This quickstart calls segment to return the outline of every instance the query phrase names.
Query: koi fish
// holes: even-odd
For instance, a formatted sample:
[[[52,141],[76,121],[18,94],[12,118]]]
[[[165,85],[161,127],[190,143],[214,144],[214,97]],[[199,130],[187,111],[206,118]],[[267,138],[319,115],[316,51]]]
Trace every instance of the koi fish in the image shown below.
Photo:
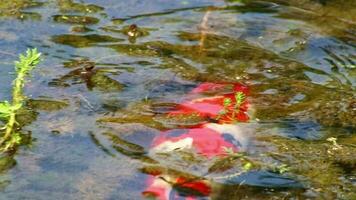
[[[197,115],[215,122],[209,122],[192,127],[185,127],[163,131],[153,140],[150,154],[163,153],[167,153],[179,150],[191,150],[209,159],[219,156],[223,156],[227,155],[226,148],[235,152],[244,151],[247,143],[247,137],[236,123],[239,122],[247,122],[249,118],[247,111],[249,104],[245,97],[248,95],[248,88],[240,84],[232,84],[224,83],[220,84],[212,83],[202,83],[188,93],[183,102],[176,106],[174,110],[168,113],[169,117]],[[177,187],[192,191],[195,195],[189,195],[183,199],[192,200],[199,196],[208,196],[211,192],[211,188],[209,184],[206,180],[190,180],[183,177],[173,177],[159,172],[151,176],[147,182],[147,187],[143,194],[161,200],[176,199],[180,199],[178,195],[172,193],[173,187]]]

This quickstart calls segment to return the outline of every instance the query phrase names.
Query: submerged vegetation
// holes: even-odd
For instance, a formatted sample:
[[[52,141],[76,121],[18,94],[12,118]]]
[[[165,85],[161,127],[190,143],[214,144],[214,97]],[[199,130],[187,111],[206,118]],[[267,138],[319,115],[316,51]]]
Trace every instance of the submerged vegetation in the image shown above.
[[[21,20],[31,19],[33,20],[37,20],[41,18],[42,17],[38,14],[33,12],[27,12],[23,10],[27,8],[32,8],[42,6],[43,4],[42,2],[31,0],[13,0],[11,1],[0,1],[0,17],[7,17],[5,18],[12,17],[17,18]]]
[[[230,121],[235,122],[236,122],[236,116],[241,112],[245,112],[240,109],[242,104],[246,103],[245,102],[245,94],[242,92],[236,92],[234,96],[234,100],[228,97],[223,99],[223,109],[221,110],[216,118],[216,120],[220,120],[221,118],[225,118]]]
[[[0,119],[4,121],[5,125],[0,129],[4,132],[1,134],[0,145],[1,146],[0,151],[6,151],[12,148],[21,143],[21,139],[19,131],[19,127],[21,126],[17,121],[17,116],[18,112],[23,106],[25,102],[25,98],[23,95],[23,89],[25,85],[26,78],[31,70],[35,68],[40,61],[40,53],[35,49],[28,49],[25,55],[20,54],[19,59],[20,60],[15,62],[15,69],[17,76],[13,83],[12,102],[4,101],[0,103]]]

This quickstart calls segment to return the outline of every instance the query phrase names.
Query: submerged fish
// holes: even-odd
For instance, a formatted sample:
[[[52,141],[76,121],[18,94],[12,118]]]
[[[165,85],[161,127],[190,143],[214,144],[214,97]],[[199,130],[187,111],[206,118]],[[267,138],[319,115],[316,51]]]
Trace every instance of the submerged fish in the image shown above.
[[[248,137],[246,136],[236,122],[247,122],[249,119],[247,112],[249,105],[245,97],[248,93],[248,89],[245,85],[225,83],[220,84],[212,83],[202,83],[188,93],[183,102],[177,105],[175,109],[167,114],[171,116],[182,116],[197,115],[209,119],[206,123],[200,124],[193,127],[185,127],[163,131],[153,140],[150,152],[151,155],[155,154],[166,153],[183,150],[190,150],[208,159],[227,155],[226,148],[233,152],[237,152],[244,151],[247,144]],[[186,199],[194,199],[199,196],[208,196],[211,192],[211,186],[207,180],[190,180],[183,176],[172,176],[163,172],[154,172],[147,182],[147,186],[144,192],[144,196],[148,196],[163,200],[174,199],[179,198],[172,195],[171,190],[179,188],[185,190],[189,190],[189,194]]]

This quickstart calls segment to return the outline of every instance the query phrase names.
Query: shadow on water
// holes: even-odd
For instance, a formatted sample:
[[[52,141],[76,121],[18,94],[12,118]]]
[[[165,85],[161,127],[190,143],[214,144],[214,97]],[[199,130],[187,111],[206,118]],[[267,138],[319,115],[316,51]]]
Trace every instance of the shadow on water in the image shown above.
[[[26,107],[19,119],[28,138],[19,151],[0,157],[0,199],[141,199],[143,192],[149,189],[149,181],[155,181],[171,189],[170,196],[207,198],[207,190],[190,189],[198,185],[209,190],[210,199],[354,199],[355,180],[356,122],[356,72],[355,3],[351,0],[269,0],[217,1],[213,0],[163,1],[76,1],[68,0],[46,1],[17,0],[13,1],[0,1],[0,65],[5,69],[0,72],[0,94],[1,100],[10,97],[12,69],[11,60],[15,55],[28,47],[38,47],[45,56],[45,61],[35,72],[26,89],[28,97]],[[225,83],[240,83],[250,88],[247,99],[251,106],[248,112],[251,121],[236,125],[248,142],[243,152],[208,158],[190,149],[176,149],[171,152],[153,152],[153,143],[165,130],[174,135],[214,121],[200,116],[170,116],[169,114],[190,97],[189,93],[204,82]],[[206,97],[226,94],[217,92],[202,95]],[[184,177],[183,183],[173,182]]]

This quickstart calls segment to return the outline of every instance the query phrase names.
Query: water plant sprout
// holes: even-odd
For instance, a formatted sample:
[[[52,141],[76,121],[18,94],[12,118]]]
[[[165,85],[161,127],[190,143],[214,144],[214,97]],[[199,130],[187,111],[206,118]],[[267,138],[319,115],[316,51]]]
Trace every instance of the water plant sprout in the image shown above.
[[[26,51],[26,55],[20,54],[19,61],[15,61],[15,69],[17,76],[13,83],[12,96],[12,101],[11,103],[7,101],[0,102],[0,118],[5,124],[0,130],[2,131],[0,140],[0,151],[4,152],[12,148],[17,145],[21,142],[21,138],[17,128],[20,126],[16,120],[17,111],[23,107],[25,98],[23,95],[23,89],[25,84],[26,76],[28,76],[30,71],[36,67],[40,61],[41,54],[35,49],[29,49]]]
[[[244,103],[246,98],[244,93],[242,92],[236,92],[234,96],[234,101],[230,98],[224,98],[223,101],[223,108],[219,113],[216,119],[219,120],[223,117],[225,117],[232,121],[236,121],[235,116],[240,112],[240,108],[243,103]]]

